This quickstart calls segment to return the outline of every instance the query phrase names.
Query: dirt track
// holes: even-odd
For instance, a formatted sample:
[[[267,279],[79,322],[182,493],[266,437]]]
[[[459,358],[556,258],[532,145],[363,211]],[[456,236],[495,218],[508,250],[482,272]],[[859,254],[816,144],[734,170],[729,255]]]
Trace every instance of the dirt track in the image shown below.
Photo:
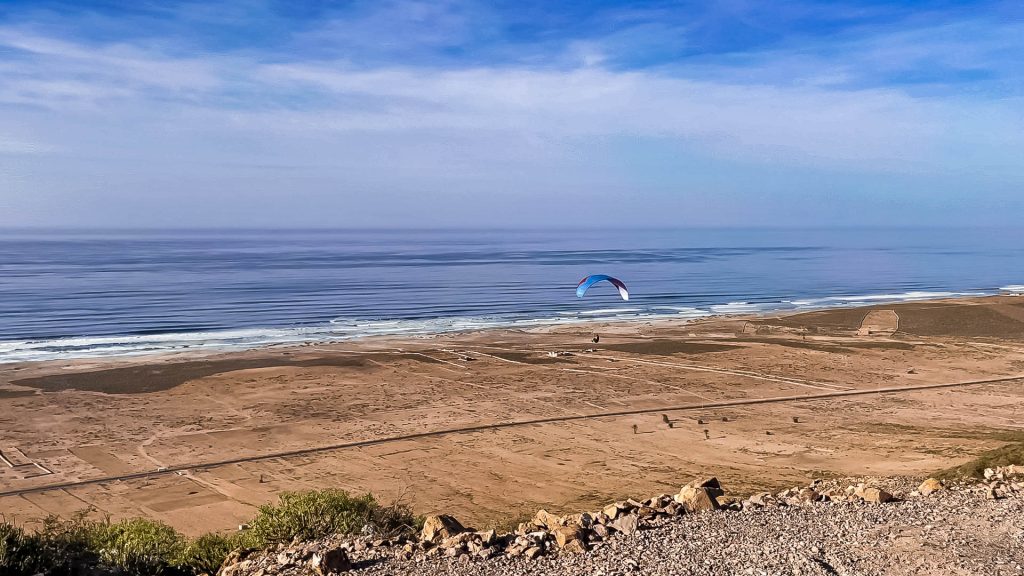
[[[943,335],[857,335],[858,325],[846,326],[817,313],[800,318],[630,324],[523,332],[497,331],[422,339],[283,349],[201,358],[178,356],[161,359],[9,367],[0,372],[0,452],[10,456],[13,466],[0,465],[0,511],[26,520],[93,506],[110,516],[143,515],[159,518],[190,532],[236,525],[280,491],[327,485],[374,492],[386,499],[405,493],[422,512],[443,508],[486,526],[538,507],[576,509],[617,496],[666,490],[695,474],[713,471],[739,490],[790,484],[821,474],[923,474],[958,463],[974,453],[1024,435],[1019,407],[1024,399],[1024,343],[1006,337],[1006,326],[993,326],[999,337],[957,336],[954,321]],[[971,302],[974,309],[992,305],[1005,312],[1015,298]],[[601,330],[601,348],[588,353],[590,330]],[[911,310],[910,317],[926,315],[931,303]],[[549,356],[548,351],[573,350],[572,356]],[[943,319],[956,314],[942,306]]]

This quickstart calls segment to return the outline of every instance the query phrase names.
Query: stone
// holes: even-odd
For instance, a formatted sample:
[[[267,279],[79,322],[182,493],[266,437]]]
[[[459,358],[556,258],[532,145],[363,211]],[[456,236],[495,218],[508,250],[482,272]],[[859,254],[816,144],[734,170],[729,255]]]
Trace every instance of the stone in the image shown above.
[[[885,490],[873,487],[866,487],[861,492],[861,497],[865,502],[874,503],[884,503],[892,500],[892,495]]]
[[[608,505],[603,508],[602,513],[608,517],[608,519],[613,520],[618,517],[621,510],[616,502]]]
[[[684,512],[684,508],[679,504],[673,501],[665,505],[661,510],[662,513],[669,516],[675,516],[680,515]]]
[[[571,553],[585,553],[588,549],[586,545],[583,540],[576,539],[570,542],[564,547],[563,546],[563,551]]]
[[[476,539],[477,535],[472,532],[461,532],[442,541],[441,546],[445,548],[449,548],[461,546],[470,542]]]
[[[697,486],[687,485],[682,488],[679,494],[675,495],[675,500],[684,507],[687,512],[692,513],[719,509],[718,502],[714,499],[720,494],[715,494],[713,489]]]
[[[490,546],[494,545],[497,541],[497,535],[496,531],[492,529],[484,532],[479,532],[478,535],[480,539],[482,544],[486,546]]]
[[[627,535],[635,533],[639,528],[640,523],[639,518],[636,514],[627,514],[611,522],[609,526],[617,531]]]
[[[606,526],[602,524],[597,524],[592,527],[592,533],[602,540],[606,539],[611,535],[611,530]]]
[[[543,551],[540,547],[535,546],[527,548],[523,553],[523,556],[531,560],[535,559],[543,554]]]
[[[721,496],[725,493],[716,477],[711,477],[692,481],[689,485],[698,488],[703,488],[707,490],[709,494],[713,497]]]
[[[576,526],[562,526],[555,529],[553,533],[555,541],[559,548],[565,549],[570,543],[581,541],[584,536],[583,530]]]
[[[816,502],[822,499],[821,495],[817,491],[812,488],[804,488],[799,491],[798,496],[799,500],[803,502]]]
[[[582,513],[565,517],[565,525],[574,525],[588,530],[594,523],[594,518],[587,511]]]
[[[311,569],[317,574],[321,576],[346,572],[352,569],[352,564],[345,550],[341,548],[336,548],[314,554],[310,560],[309,564]]]
[[[448,538],[465,531],[465,528],[453,517],[446,515],[432,515],[425,519],[423,528],[421,532],[421,540],[431,541]]]
[[[455,547],[445,549],[444,555],[447,557],[454,558],[459,556],[465,553],[461,546]]]
[[[943,489],[942,483],[938,480],[934,478],[928,478],[920,485],[917,491],[922,495],[926,496]]]
[[[643,519],[649,519],[654,517],[657,515],[657,511],[655,509],[648,506],[641,506],[636,510],[636,514]]]
[[[564,520],[560,517],[552,514],[541,508],[536,514],[533,520],[534,524],[547,529],[552,530],[564,524]]]

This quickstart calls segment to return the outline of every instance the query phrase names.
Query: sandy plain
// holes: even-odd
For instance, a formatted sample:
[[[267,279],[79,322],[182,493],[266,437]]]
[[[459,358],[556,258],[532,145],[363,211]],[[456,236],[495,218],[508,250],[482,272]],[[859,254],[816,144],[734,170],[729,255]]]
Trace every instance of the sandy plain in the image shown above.
[[[698,474],[715,474],[735,493],[805,484],[811,477],[923,475],[964,462],[979,452],[1024,439],[1024,297],[990,297],[825,310],[792,315],[591,324],[314,345],[217,354],[182,353],[157,357],[0,365],[0,515],[30,525],[48,514],[68,515],[87,508],[111,517],[144,516],[164,521],[187,533],[233,529],[281,492],[333,486],[411,502],[420,514],[443,510],[480,527],[507,525],[539,509],[577,511],[621,497],[671,491]]]

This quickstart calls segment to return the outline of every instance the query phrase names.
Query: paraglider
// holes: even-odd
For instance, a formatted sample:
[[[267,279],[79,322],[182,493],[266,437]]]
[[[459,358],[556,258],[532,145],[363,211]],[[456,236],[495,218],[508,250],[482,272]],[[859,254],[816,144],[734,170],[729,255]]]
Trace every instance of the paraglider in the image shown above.
[[[577,297],[582,298],[589,288],[596,283],[603,281],[608,281],[616,287],[623,300],[629,300],[629,295],[626,286],[621,280],[607,275],[598,274],[588,276],[581,280],[577,287],[576,293]]]

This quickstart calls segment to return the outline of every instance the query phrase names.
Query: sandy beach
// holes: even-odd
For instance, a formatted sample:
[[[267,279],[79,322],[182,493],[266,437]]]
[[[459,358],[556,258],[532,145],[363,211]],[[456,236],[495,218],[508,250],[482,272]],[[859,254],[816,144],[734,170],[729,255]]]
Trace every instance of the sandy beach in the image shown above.
[[[376,338],[339,344],[273,348],[244,352],[0,365],[0,508],[6,517],[28,525],[49,514],[67,515],[86,508],[113,518],[143,516],[161,520],[189,534],[232,529],[280,492],[326,486],[372,492],[383,500],[405,498],[421,513],[444,510],[481,527],[509,525],[539,509],[574,511],[624,496],[674,490],[696,474],[715,474],[737,494],[804,483],[811,477],[925,475],[963,462],[980,452],[1024,437],[1024,300],[1020,297],[990,297],[825,310],[786,316],[723,316],[691,321],[633,322],[490,331],[399,339]]]

